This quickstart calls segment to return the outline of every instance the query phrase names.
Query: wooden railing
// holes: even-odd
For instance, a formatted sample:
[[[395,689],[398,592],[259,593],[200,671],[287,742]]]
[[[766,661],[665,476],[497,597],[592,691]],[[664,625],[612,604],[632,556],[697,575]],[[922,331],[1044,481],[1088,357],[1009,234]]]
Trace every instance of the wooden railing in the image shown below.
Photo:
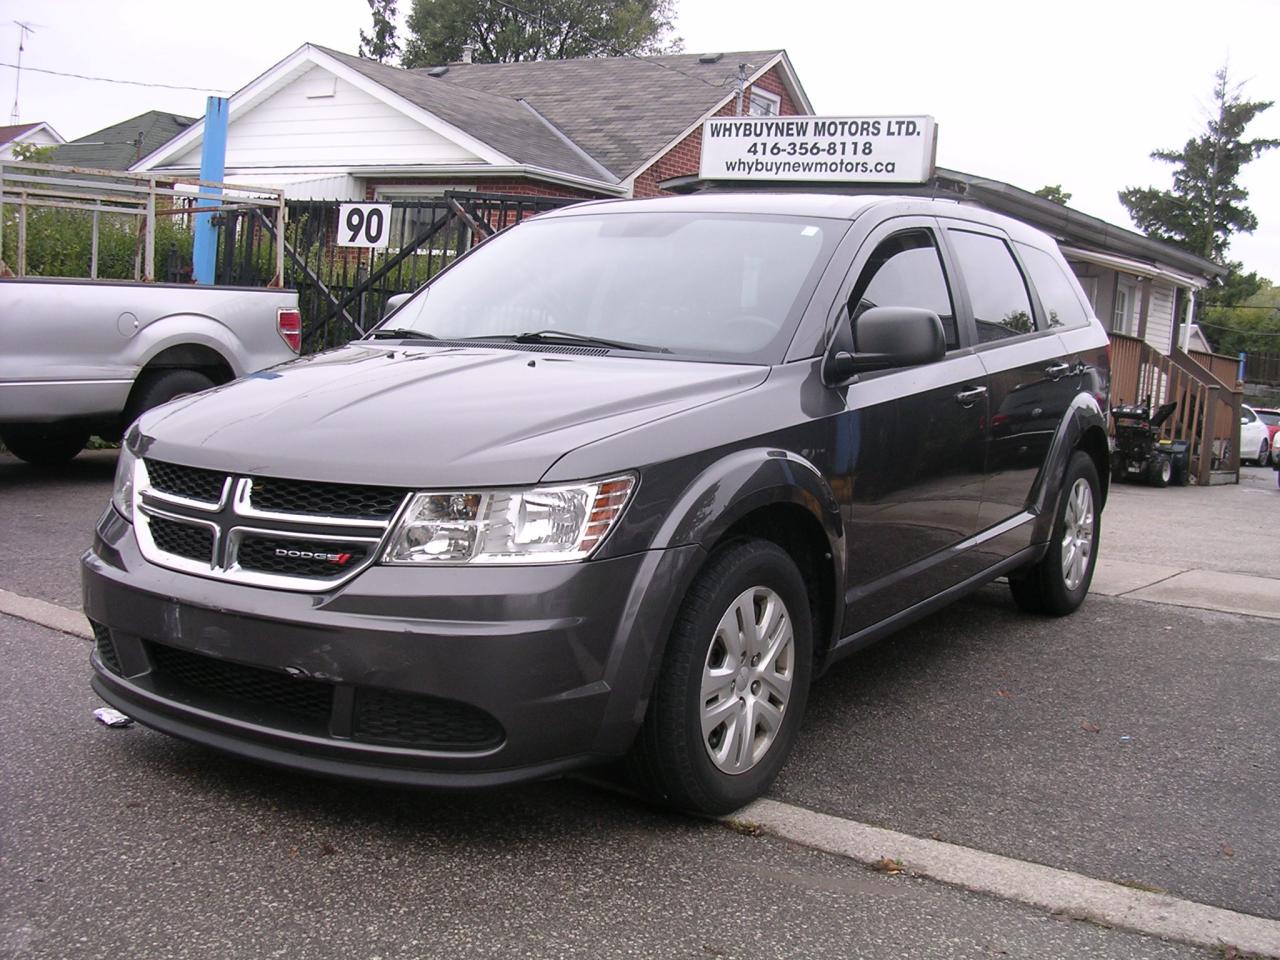
[[[1188,351],[1189,356],[1216,376],[1218,380],[1234,386],[1238,382],[1239,368],[1239,362],[1238,358],[1212,353],[1197,351]]]
[[[1190,441],[1190,474],[1199,484],[1206,485],[1213,480],[1239,482],[1239,425],[1241,392],[1235,388],[1234,375],[1230,385],[1191,356],[1179,350],[1164,356],[1141,340],[1113,333],[1111,347],[1111,404],[1145,404],[1149,399],[1153,409],[1167,402],[1176,401],[1178,405],[1172,416],[1163,424],[1160,433],[1164,438]]]

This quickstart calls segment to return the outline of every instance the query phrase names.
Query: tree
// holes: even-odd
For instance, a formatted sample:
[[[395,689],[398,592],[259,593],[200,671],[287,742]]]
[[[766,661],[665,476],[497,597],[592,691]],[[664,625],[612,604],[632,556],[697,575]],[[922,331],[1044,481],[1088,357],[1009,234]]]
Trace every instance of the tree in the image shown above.
[[[500,62],[676,52],[682,47],[679,38],[671,38],[675,0],[471,0],[414,0],[406,23],[412,35],[407,38],[401,66],[420,67],[460,61],[465,43],[473,46],[475,62]]]
[[[1181,150],[1155,150],[1151,157],[1175,165],[1172,190],[1130,187],[1118,195],[1134,222],[1150,237],[1171,243],[1225,266],[1239,268],[1224,258],[1233,234],[1251,232],[1258,226],[1258,219],[1245,204],[1249,193],[1237,182],[1243,166],[1280,145],[1280,140],[1260,138],[1244,140],[1245,129],[1258,115],[1273,106],[1273,101],[1245,101],[1241,95],[1242,85],[1231,85],[1226,67],[1216,73],[1210,115],[1203,133],[1188,140]],[[1232,286],[1230,279],[1210,293],[1211,300]]]
[[[1203,330],[1217,352],[1234,356],[1240,352],[1280,354],[1280,289],[1263,280],[1254,294],[1232,306],[1216,306],[1207,308],[1201,322]]]
[[[392,59],[400,53],[401,48],[396,36],[395,20],[397,0],[368,0],[373,22],[372,34],[367,34],[361,29],[360,38],[359,55],[363,58],[384,62]]]
[[[1044,186],[1033,192],[1036,196],[1064,206],[1069,202],[1072,197],[1071,193],[1064,190],[1060,184]]]

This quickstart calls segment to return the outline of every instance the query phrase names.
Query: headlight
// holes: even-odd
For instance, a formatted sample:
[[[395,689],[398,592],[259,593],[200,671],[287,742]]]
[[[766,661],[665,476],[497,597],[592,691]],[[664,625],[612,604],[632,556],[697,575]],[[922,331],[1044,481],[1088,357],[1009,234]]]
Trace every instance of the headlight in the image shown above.
[[[393,533],[382,562],[395,564],[540,563],[581,560],[592,554],[620,516],[636,481],[630,475],[581,484],[545,486],[516,490],[433,492],[415,494]]]
[[[112,502],[118,512],[127,520],[132,522],[134,518],[133,506],[137,457],[129,449],[128,441],[121,444],[114,482]]]

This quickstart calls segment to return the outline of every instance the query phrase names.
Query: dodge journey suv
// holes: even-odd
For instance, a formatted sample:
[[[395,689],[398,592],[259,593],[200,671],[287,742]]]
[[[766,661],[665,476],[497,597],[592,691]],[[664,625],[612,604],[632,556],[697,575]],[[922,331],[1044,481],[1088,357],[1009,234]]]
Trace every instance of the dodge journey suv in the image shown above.
[[[656,799],[691,810],[727,812],[765,791],[791,752],[814,677],[838,659],[1002,575],[1020,606],[1038,614],[1067,615],[1084,600],[1096,561],[1107,476],[1108,340],[1051,237],[970,205],[900,197],[727,194],[584,204],[543,215],[485,241],[394,312],[367,338],[156,408],[133,424],[121,454],[114,493],[83,563],[84,603],[96,635],[93,687],[104,700],[152,728],[255,760],[323,775],[439,788],[472,787],[544,777],[618,758]]]

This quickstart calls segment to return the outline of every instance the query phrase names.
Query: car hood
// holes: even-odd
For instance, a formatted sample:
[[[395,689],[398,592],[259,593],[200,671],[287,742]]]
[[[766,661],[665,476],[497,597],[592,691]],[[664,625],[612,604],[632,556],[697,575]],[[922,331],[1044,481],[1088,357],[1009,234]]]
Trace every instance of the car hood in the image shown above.
[[[563,454],[594,441],[751,388],[767,379],[769,367],[660,359],[635,355],[590,356],[478,346],[460,348],[406,347],[359,343],[259,372],[211,391],[157,408],[140,419],[143,452],[151,457],[209,469],[327,481],[430,487],[461,484],[477,486],[536,483]],[[619,471],[645,463],[645,450],[634,450],[635,463],[617,464]]]

